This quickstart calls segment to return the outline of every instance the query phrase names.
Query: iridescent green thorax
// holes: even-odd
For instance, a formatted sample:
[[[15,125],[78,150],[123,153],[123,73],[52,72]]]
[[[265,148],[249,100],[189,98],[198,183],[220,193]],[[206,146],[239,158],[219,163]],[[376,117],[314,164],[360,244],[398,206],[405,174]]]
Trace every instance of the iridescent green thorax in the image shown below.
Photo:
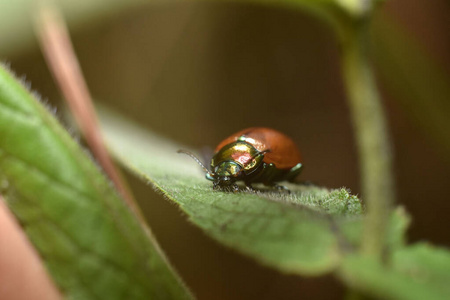
[[[225,146],[213,156],[211,163],[211,170],[218,175],[237,177],[252,173],[262,162],[264,157],[257,149],[247,142],[241,141],[236,141]]]
[[[216,153],[212,159],[211,164],[211,173],[206,173],[206,178],[214,182],[214,188],[232,186],[237,190],[237,185],[234,183],[239,180],[242,180],[259,168],[263,163],[264,154],[258,151],[257,149],[247,142],[238,140],[225,146]]]

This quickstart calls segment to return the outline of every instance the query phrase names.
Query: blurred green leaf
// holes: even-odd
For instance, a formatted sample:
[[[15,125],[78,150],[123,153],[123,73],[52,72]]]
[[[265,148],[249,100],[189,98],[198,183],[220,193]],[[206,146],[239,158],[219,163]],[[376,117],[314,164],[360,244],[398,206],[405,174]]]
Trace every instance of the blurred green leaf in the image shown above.
[[[33,15],[41,1],[29,0],[7,0],[0,2],[0,57],[11,56],[30,46],[36,46],[33,30]],[[360,16],[373,8],[372,2],[380,0],[358,1],[360,0],[241,0],[237,2],[244,4],[256,4],[290,8],[291,9],[302,9],[314,15],[330,24],[332,28],[340,34],[344,27],[348,26],[349,21]],[[146,5],[160,5],[170,3],[177,3],[177,1],[171,0],[156,0],[152,1],[140,0],[102,0],[90,1],[86,0],[82,1],[59,0],[54,2],[62,10],[67,21],[71,28],[76,28],[98,22],[113,16],[126,10]],[[205,2],[236,2],[228,0],[206,0]],[[191,1],[194,2],[203,2],[201,1]]]
[[[345,259],[341,270],[341,274],[347,283],[352,287],[356,289],[380,299],[411,300],[434,299],[439,300],[446,299],[450,299],[450,287],[448,283],[450,282],[450,253],[444,249],[436,248],[426,244],[417,244],[412,246],[399,249],[395,251],[391,261],[385,266],[381,265],[374,260],[360,256],[350,256]]]
[[[362,208],[358,198],[349,194],[345,189],[333,190],[312,186],[287,184],[292,194],[262,190],[256,193],[247,192],[231,193],[220,191],[213,191],[211,182],[206,180],[201,169],[190,157],[176,153],[180,147],[172,142],[143,130],[110,112],[102,110],[101,121],[107,143],[115,156],[127,167],[140,176],[149,181],[167,197],[177,203],[194,223],[215,239],[252,257],[263,263],[274,267],[285,272],[312,275],[328,272],[337,266],[344,252],[351,251],[358,245],[362,231]],[[399,244],[407,223],[402,215],[396,214],[392,221],[390,236],[392,244]]]
[[[47,0],[4,0],[0,2],[0,57],[16,55],[22,50],[32,45],[37,46],[34,36],[33,23],[34,14],[38,5]],[[55,1],[47,1],[57,4],[62,10],[69,24],[73,27],[85,26],[101,20],[112,16],[122,11],[127,8],[131,8],[148,2],[145,0],[98,0],[94,1],[86,0],[77,1],[67,0],[57,0]]]
[[[111,185],[77,144],[42,105],[35,100],[4,68],[0,68],[0,179],[1,193],[5,195],[9,205],[20,221],[32,242],[36,247],[54,279],[67,297],[73,299],[189,299],[190,295],[170,267],[156,244],[151,241],[150,236],[119,197]]]
[[[450,117],[450,76],[422,49],[418,43],[397,25],[387,16],[380,17],[374,24],[374,51],[376,62],[382,76],[383,81],[395,97],[391,97],[400,103],[414,120],[439,143],[443,146],[446,152],[450,154]]]

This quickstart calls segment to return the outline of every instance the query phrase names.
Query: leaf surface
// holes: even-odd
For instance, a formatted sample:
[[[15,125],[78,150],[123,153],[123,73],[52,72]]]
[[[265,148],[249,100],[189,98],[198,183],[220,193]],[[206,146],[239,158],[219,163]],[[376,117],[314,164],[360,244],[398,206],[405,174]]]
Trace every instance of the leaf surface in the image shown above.
[[[371,259],[359,256],[349,256],[344,261],[341,273],[346,282],[352,287],[366,293],[381,299],[399,299],[410,300],[433,299],[437,300],[450,298],[450,287],[448,283],[450,282],[450,253],[442,248],[437,248],[424,243],[420,243],[407,247],[401,248],[394,252],[392,260],[385,267]]]
[[[71,299],[189,299],[190,295],[170,267],[150,235],[137,220],[117,194],[110,183],[93,163],[86,154],[53,117],[6,69],[0,66],[0,193],[5,195],[9,206],[23,225],[25,231],[46,264],[53,278],[66,296]]]
[[[190,157],[176,153],[181,147],[164,138],[143,130],[111,112],[103,110],[101,121],[106,141],[114,155],[127,167],[144,179],[149,181],[168,198],[177,203],[188,216],[191,221],[217,240],[252,257],[265,264],[286,272],[307,275],[318,275],[333,270],[345,253],[353,250],[358,245],[362,231],[362,207],[358,198],[349,194],[346,189],[329,190],[321,187],[286,183],[292,194],[261,188],[258,193],[242,191],[235,193],[212,190],[212,183],[206,180],[201,169]],[[407,225],[406,217],[398,213],[393,217],[389,237],[391,246],[403,244],[404,229]]]

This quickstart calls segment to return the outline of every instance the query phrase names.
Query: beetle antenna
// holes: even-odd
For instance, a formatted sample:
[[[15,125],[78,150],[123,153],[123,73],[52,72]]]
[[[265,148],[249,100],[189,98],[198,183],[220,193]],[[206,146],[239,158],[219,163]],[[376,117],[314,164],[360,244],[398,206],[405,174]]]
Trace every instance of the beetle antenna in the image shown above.
[[[213,175],[211,173],[197,157],[192,153],[186,150],[181,149],[176,152],[178,153],[182,153],[187,155],[194,159],[202,168],[205,172],[211,174],[209,175]]]

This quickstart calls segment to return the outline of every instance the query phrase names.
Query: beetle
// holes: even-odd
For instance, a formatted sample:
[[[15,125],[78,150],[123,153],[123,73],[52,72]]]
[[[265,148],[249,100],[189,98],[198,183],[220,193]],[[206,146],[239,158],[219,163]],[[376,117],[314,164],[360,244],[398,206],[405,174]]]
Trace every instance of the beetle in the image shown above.
[[[206,173],[204,177],[213,182],[213,189],[231,189],[236,192],[240,189],[235,182],[240,181],[244,182],[248,190],[253,190],[252,183],[259,183],[279,189],[287,189],[286,187],[276,184],[276,182],[283,181],[291,181],[301,172],[303,167],[301,155],[299,150],[291,138],[276,130],[270,128],[260,127],[252,127],[240,131],[224,139],[216,148],[210,164],[210,170],[207,169],[197,157],[188,151],[184,150],[178,150],[178,153],[183,153],[192,157],[203,169]]]

